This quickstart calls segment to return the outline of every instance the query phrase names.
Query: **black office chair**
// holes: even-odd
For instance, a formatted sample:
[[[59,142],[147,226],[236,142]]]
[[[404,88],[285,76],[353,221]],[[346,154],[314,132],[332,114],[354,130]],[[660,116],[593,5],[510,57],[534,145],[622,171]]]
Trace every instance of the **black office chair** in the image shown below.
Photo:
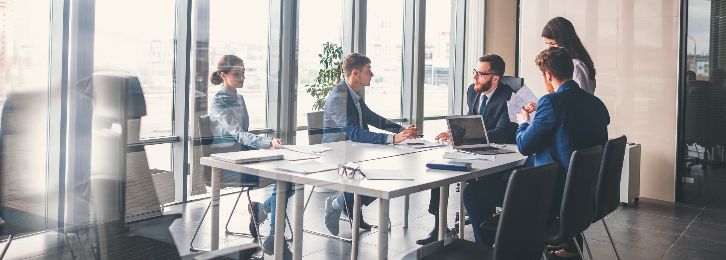
[[[578,244],[575,236],[584,232],[592,222],[594,214],[595,187],[601,165],[603,152],[603,147],[599,145],[593,147],[577,150],[573,152],[564,186],[559,212],[559,217],[558,221],[550,223],[550,233],[547,239],[547,245],[560,245],[565,243],[570,240],[574,241],[579,254],[582,255],[581,245]]]
[[[620,259],[619,255],[614,243],[610,232],[604,218],[618,208],[620,199],[620,183],[624,158],[627,141],[627,136],[623,136],[610,140],[606,143],[603,154],[602,164],[600,168],[598,180],[596,185],[595,202],[595,214],[593,222],[602,221],[609,239],[616,255],[617,259]]]
[[[482,246],[473,242],[461,239],[448,239],[431,243],[405,255],[402,259],[512,259],[539,259],[542,255],[545,243],[545,236],[550,207],[556,184],[559,166],[556,162],[540,166],[515,170],[510,177],[503,204],[503,208],[495,239],[495,244],[494,248]]]
[[[249,148],[236,142],[232,137],[222,137],[214,136],[212,132],[212,123],[209,116],[205,115],[198,118],[198,138],[194,144],[200,149],[201,157],[207,157],[214,153],[220,153],[249,150]],[[239,179],[231,179],[223,178],[220,179],[220,188],[241,188],[225,226],[225,234],[244,236],[255,238],[259,237],[259,232],[257,223],[250,223],[255,226],[251,229],[251,233],[239,232],[234,232],[229,230],[229,224],[240,199],[243,193],[246,193],[248,203],[251,204],[250,191],[259,188],[267,186],[273,183],[271,179],[260,178],[253,181],[248,181],[243,178],[241,173]],[[208,212],[212,202],[210,202],[197,226],[193,237],[190,243],[190,248],[195,251],[199,251],[193,244],[199,230]],[[204,165],[203,170],[204,181],[207,186],[211,186],[211,168]],[[228,147],[221,148],[213,146],[213,144],[227,143],[232,144]],[[287,221],[289,226],[289,219]]]
[[[510,86],[514,92],[517,92],[524,84],[524,79],[522,78],[511,76],[504,76],[500,78],[500,82],[502,83]]]

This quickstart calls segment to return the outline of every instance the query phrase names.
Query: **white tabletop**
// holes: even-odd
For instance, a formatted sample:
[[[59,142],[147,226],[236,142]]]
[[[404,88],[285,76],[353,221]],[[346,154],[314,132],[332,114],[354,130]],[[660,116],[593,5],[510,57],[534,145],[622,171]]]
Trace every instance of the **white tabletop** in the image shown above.
[[[418,150],[403,146],[362,144],[346,141],[319,145],[332,148],[315,161],[332,165],[355,161],[359,162],[364,173],[368,169],[390,170],[398,173],[412,176],[414,180],[368,180],[359,176],[354,179],[340,176],[335,170],[309,174],[295,173],[277,170],[276,167],[293,165],[304,162],[275,161],[247,164],[236,164],[224,162],[207,157],[201,159],[201,165],[210,166],[288,182],[320,186],[339,191],[350,192],[373,197],[388,199],[482,176],[513,168],[520,165],[524,162],[525,157],[518,153],[504,154],[497,155],[495,160],[491,161],[472,160],[472,171],[465,172],[428,169],[425,165],[430,161],[442,159],[445,152],[453,150],[449,147]]]

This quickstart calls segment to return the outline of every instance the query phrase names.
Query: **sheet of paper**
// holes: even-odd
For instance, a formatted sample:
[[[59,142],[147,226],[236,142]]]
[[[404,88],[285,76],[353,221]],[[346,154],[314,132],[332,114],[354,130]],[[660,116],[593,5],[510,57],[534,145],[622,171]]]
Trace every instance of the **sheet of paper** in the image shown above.
[[[537,104],[538,98],[525,84],[515,93],[513,93],[509,101],[507,101],[507,106],[508,110],[509,118],[511,122],[516,122],[516,114],[519,113],[522,108],[528,105],[533,102]],[[533,118],[534,114],[530,114],[530,118]]]
[[[484,160],[491,161],[495,160],[496,156],[494,155],[482,155],[469,153],[455,152],[446,152],[443,157],[444,159],[463,160]]]
[[[404,147],[418,149],[442,147],[447,145],[443,143],[434,142],[430,142],[423,139],[408,139],[398,144],[399,146]]]
[[[315,161],[305,161],[301,162],[292,164],[278,167],[274,168],[277,170],[290,172],[307,174],[326,171],[332,170],[336,170],[338,166],[323,163]]]
[[[302,160],[315,159],[320,157],[320,155],[304,153],[291,150],[281,149],[277,149],[277,153],[278,152],[284,156],[284,160],[291,161],[297,161]]]
[[[284,144],[283,149],[290,150],[302,153],[313,154],[318,154],[326,152],[331,150],[332,149],[328,147],[316,146],[296,145],[285,145]]]
[[[379,169],[373,168],[369,169],[365,168],[360,170],[366,175],[365,179],[370,180],[414,180],[413,176],[408,176],[405,170],[401,169]]]

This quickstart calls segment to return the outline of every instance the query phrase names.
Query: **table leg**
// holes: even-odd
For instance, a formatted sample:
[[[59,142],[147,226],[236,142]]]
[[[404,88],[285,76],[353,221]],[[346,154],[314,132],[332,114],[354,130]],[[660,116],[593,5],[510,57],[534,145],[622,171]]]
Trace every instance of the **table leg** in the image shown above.
[[[410,197],[409,195],[405,195],[404,198],[404,219],[403,228],[406,229],[408,228],[409,218],[409,201]]]
[[[287,189],[287,182],[278,180],[276,184],[277,185],[276,202],[275,236],[274,241],[274,259],[279,260],[283,260],[283,249],[285,245],[285,240],[284,233],[285,229],[286,209],[283,205],[287,205],[287,195],[286,197]]]
[[[212,190],[211,200],[210,198],[211,208],[211,251],[219,249],[219,224],[220,189],[220,181],[221,169],[212,166],[211,186]]]
[[[358,255],[359,247],[360,220],[361,216],[361,199],[359,194],[354,194],[353,216],[352,223],[352,242],[351,259],[356,260]]]
[[[293,253],[293,258],[296,260],[302,260],[303,234],[303,225],[305,201],[304,202],[305,190],[305,185],[299,184],[295,186],[295,196],[294,229],[293,235],[294,237],[293,246],[294,244]]]
[[[438,240],[444,240],[447,226],[447,206],[449,191],[449,185],[445,185],[440,188],[440,193],[439,216],[439,225]]]
[[[379,212],[379,224],[378,247],[379,251],[378,254],[378,258],[382,260],[387,259],[388,255],[388,238],[389,228],[388,230],[389,222],[389,206],[390,200],[386,199],[379,199],[379,203],[380,207]]]
[[[459,220],[459,229],[458,227],[459,233],[459,238],[464,239],[464,230],[466,225],[465,218],[466,214],[464,204],[463,202],[464,198],[464,190],[466,186],[466,181],[460,183],[460,191],[459,193],[460,195],[460,199]]]

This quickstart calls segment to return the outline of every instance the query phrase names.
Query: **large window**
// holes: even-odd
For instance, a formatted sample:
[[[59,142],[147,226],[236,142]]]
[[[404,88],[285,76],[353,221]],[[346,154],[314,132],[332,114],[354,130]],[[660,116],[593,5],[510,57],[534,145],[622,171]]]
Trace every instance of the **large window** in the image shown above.
[[[209,67],[209,75],[217,69],[217,63],[222,56],[230,54],[238,56],[244,61],[245,69],[244,87],[237,90],[238,94],[242,95],[245,101],[249,116],[249,123],[250,129],[267,128],[267,85],[268,75],[267,71],[268,57],[268,41],[269,1],[260,1],[218,0],[209,2]],[[219,86],[209,84],[208,93],[210,97],[219,90]],[[209,79],[208,75],[205,79]]]
[[[298,31],[299,35],[298,44],[298,70],[297,109],[297,126],[308,126],[307,119],[307,112],[313,112],[313,105],[316,100],[311,95],[306,92],[305,86],[314,83],[322,66],[319,55],[323,52],[323,45],[326,43],[332,43],[342,47],[343,9],[343,1],[337,0],[302,0],[299,4],[299,14]],[[306,133],[302,132],[297,134],[297,144],[307,144]]]
[[[402,99],[402,68],[404,1],[368,0],[367,13],[366,37],[366,54],[372,61],[372,71],[374,75],[370,86],[365,88],[365,100],[368,106],[375,112],[387,118],[400,118],[402,114],[401,107]]]
[[[172,135],[173,92],[174,84],[173,74],[174,56],[175,1],[169,0],[148,2],[141,0],[118,1],[110,0],[101,0],[96,2],[94,49],[94,72],[122,72],[138,77],[144,93],[147,114],[141,119],[140,137],[145,138]],[[140,17],[153,17],[153,23]],[[134,19],[130,19],[129,14],[133,14]]]
[[[424,111],[424,116],[436,116],[447,115],[450,100],[449,96],[450,86],[450,78],[452,74],[450,66],[451,46],[452,32],[451,34],[453,0],[441,0],[439,1],[426,1],[425,50]]]

